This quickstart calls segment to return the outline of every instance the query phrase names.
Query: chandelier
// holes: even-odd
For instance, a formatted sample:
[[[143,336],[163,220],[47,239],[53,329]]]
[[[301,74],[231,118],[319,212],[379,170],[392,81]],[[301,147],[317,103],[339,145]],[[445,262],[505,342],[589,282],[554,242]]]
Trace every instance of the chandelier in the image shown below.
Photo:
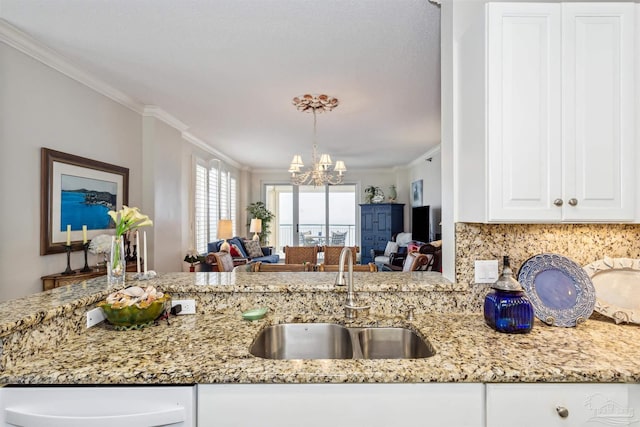
[[[340,160],[336,161],[332,170],[333,163],[329,154],[324,154],[318,155],[318,149],[316,139],[316,113],[329,112],[339,104],[338,99],[324,94],[318,95],[305,94],[301,96],[293,98],[293,103],[299,111],[304,112],[313,113],[313,131],[312,164],[309,168],[305,168],[302,161],[302,157],[298,154],[294,155],[288,171],[291,175],[291,182],[295,185],[308,185],[319,186],[339,184],[343,182],[343,173],[347,170],[344,162]]]

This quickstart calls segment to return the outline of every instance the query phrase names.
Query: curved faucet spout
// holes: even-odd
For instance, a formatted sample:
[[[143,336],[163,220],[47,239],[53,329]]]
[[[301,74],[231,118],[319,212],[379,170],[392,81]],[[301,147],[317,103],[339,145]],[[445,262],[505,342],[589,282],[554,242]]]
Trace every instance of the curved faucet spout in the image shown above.
[[[344,247],[340,254],[338,275],[336,279],[336,285],[341,286],[345,286],[344,267],[348,257],[348,275],[346,281],[347,289],[345,305],[344,304],[346,318],[351,319],[357,317],[357,313],[361,312],[365,313],[369,311],[370,306],[358,306],[356,295],[354,288],[353,273],[353,253],[349,247]]]

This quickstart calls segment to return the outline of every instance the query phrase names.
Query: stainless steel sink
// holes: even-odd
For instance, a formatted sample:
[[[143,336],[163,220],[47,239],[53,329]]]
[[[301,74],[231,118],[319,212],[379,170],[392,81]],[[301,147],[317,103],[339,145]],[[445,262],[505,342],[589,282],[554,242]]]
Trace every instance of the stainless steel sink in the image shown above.
[[[391,359],[426,358],[434,355],[435,351],[432,345],[413,331],[406,328],[377,328],[373,327],[359,328],[351,328],[336,324],[324,323],[290,323],[270,326],[260,332],[250,348],[250,353],[258,357],[270,359]]]
[[[258,336],[250,348],[250,353],[259,357],[271,359],[349,359],[353,357],[353,349],[351,337],[348,330],[339,324],[315,323],[296,323],[294,324],[280,324],[267,327]]]
[[[358,332],[358,339],[360,346],[362,357],[366,359],[392,359],[415,358],[426,358],[434,355],[435,351],[431,344],[424,340],[411,330],[404,328],[364,328]]]

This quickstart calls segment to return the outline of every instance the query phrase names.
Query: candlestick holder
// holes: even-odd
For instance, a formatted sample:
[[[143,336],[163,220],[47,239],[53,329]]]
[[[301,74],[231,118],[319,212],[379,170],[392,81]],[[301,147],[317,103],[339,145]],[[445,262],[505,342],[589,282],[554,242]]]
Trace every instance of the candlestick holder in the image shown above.
[[[125,248],[125,258],[127,262],[132,262],[136,260],[135,256],[131,251],[131,241],[128,239],[126,239]],[[134,253],[135,251],[135,244],[134,246]]]
[[[70,257],[72,246],[70,245],[65,245],[65,248],[67,256],[67,265],[66,270],[61,274],[66,275],[76,274],[75,273],[75,271],[71,269],[70,264]]]
[[[88,265],[88,254],[89,242],[87,242],[83,244],[84,257],[85,263],[83,269],[81,269],[81,272],[87,272],[91,271],[90,267]]]

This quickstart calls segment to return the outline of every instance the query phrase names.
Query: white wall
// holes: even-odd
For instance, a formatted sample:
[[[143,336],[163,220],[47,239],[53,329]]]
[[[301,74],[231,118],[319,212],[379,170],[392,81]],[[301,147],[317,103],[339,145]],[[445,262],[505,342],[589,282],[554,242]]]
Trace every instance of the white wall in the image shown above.
[[[63,254],[40,256],[40,148],[44,147],[129,168],[130,172],[129,203],[138,206],[141,200],[141,147],[142,131],[140,115],[56,71],[0,42],[0,219],[0,300],[7,300],[42,291],[41,276],[64,271],[67,257]],[[83,253],[74,251],[71,258],[72,268],[80,268],[84,265]]]

